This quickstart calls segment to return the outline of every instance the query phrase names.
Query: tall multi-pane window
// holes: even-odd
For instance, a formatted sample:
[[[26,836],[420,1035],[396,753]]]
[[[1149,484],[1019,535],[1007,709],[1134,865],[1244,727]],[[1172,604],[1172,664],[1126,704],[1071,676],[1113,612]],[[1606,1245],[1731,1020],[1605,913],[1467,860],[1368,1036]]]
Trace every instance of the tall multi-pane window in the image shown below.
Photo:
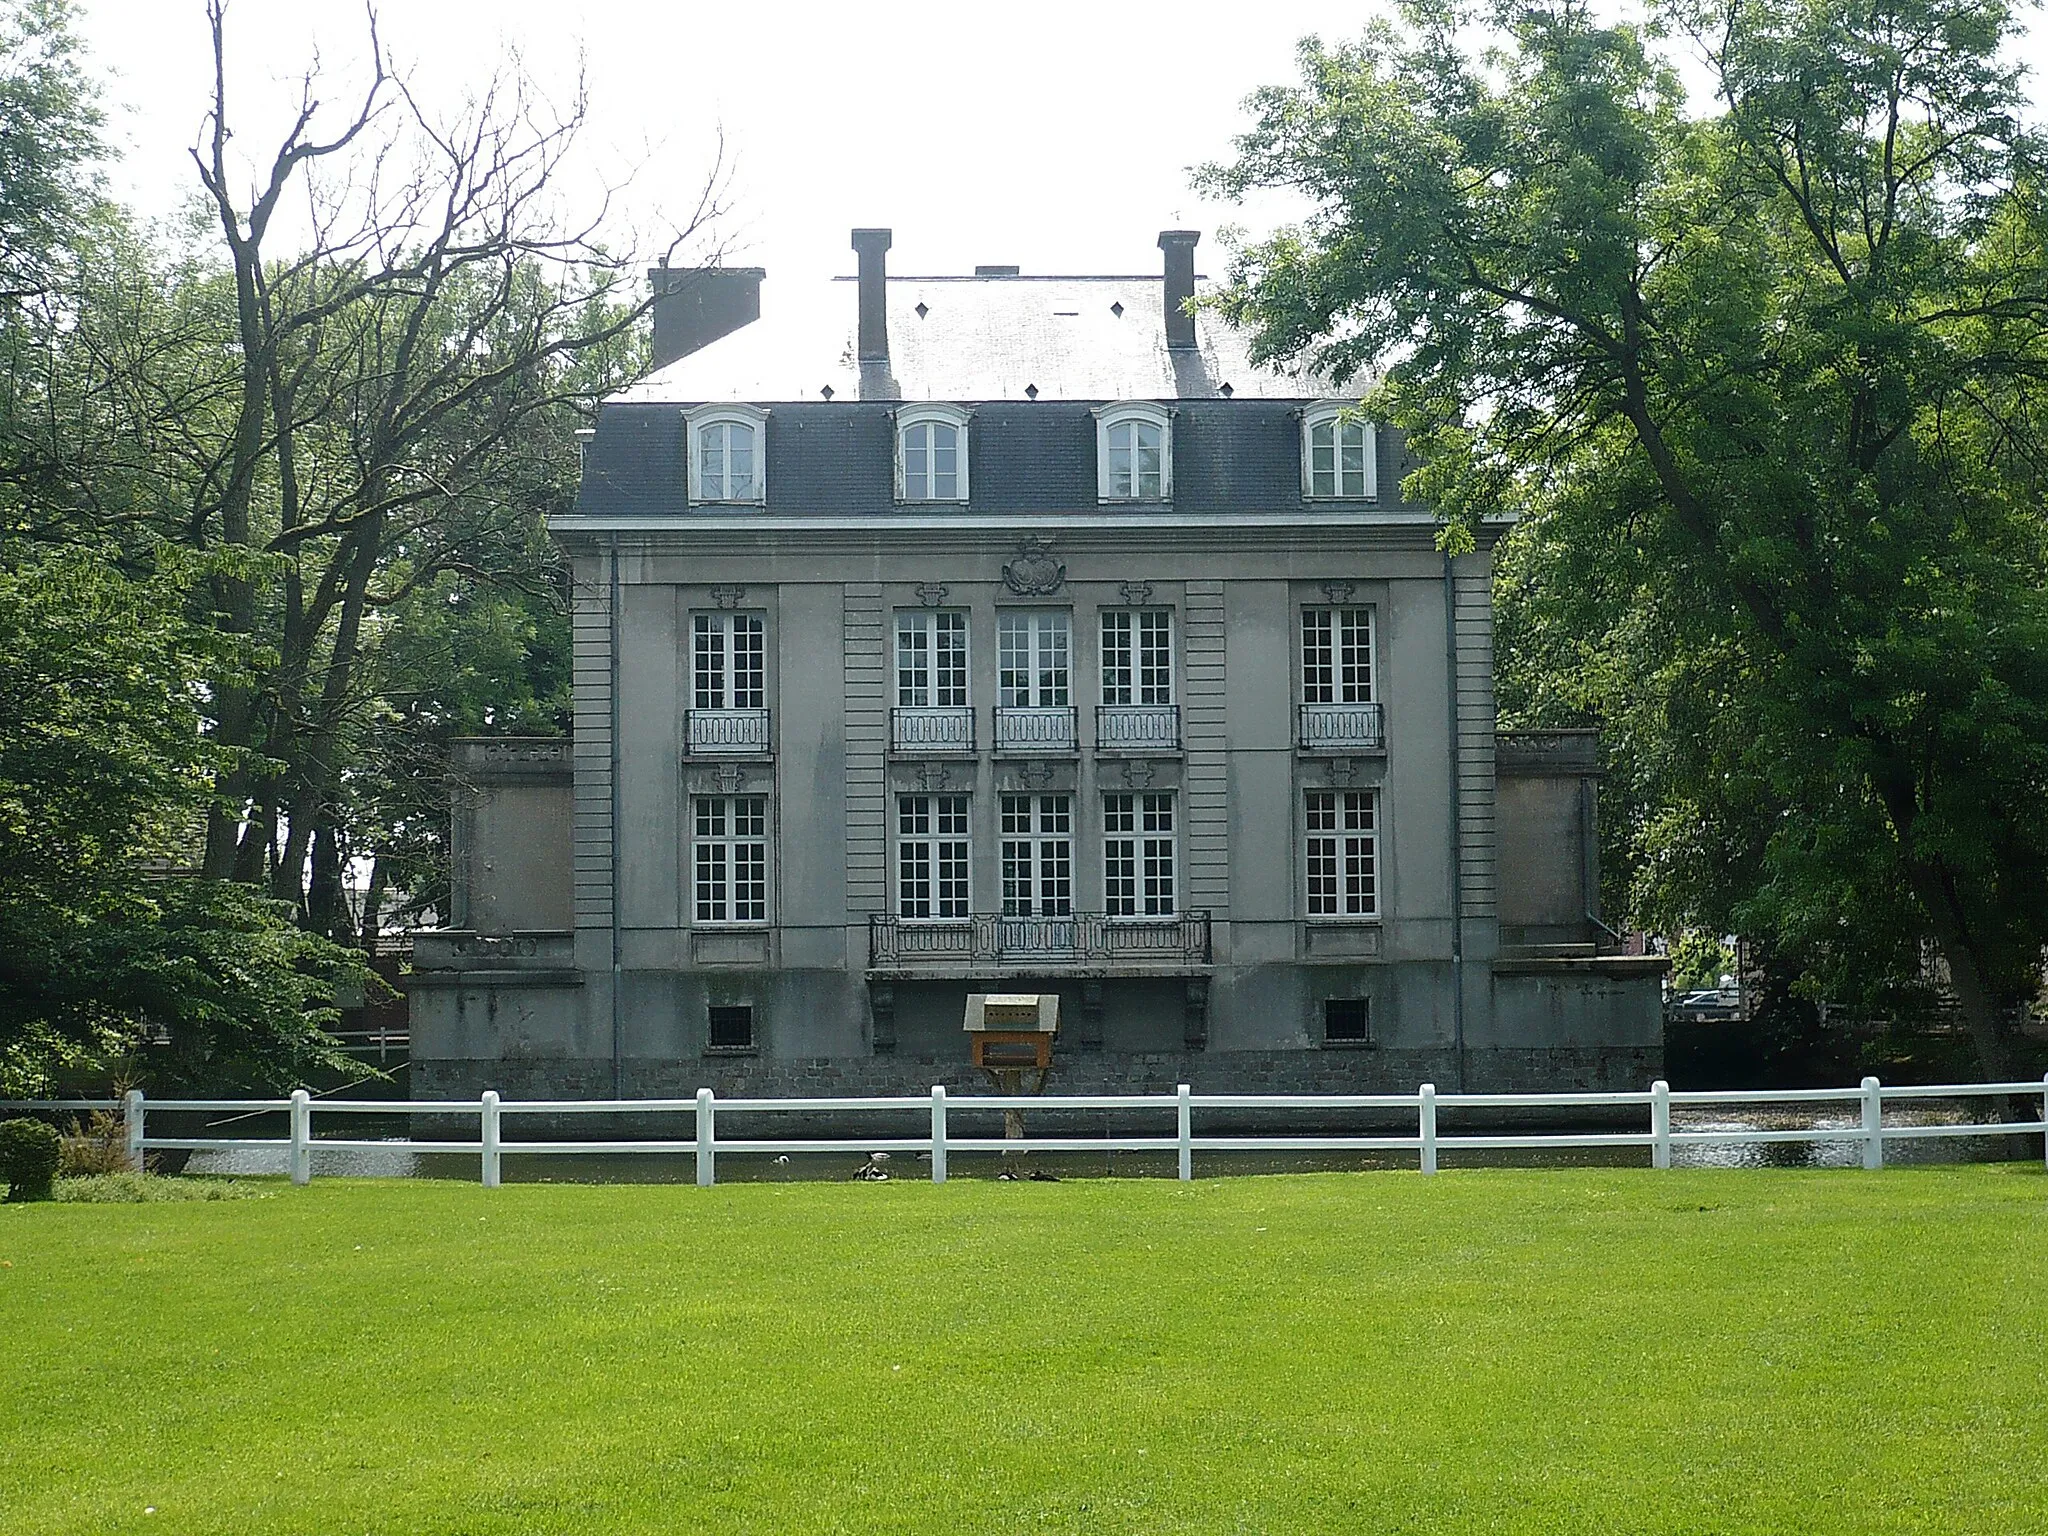
[[[962,919],[970,915],[968,797],[964,795],[901,795],[897,801],[897,915],[907,919]]]
[[[1374,439],[1372,427],[1363,420],[1335,409],[1325,407],[1305,421],[1306,492],[1312,498],[1364,500],[1376,494],[1376,476],[1372,462]]]
[[[765,796],[705,796],[694,800],[694,908],[697,923],[758,923],[767,921],[767,804]]]
[[[1373,610],[1368,607],[1311,607],[1302,609],[1302,702],[1311,704],[1366,703],[1374,699],[1373,658]]]
[[[698,501],[751,501],[759,499],[758,478],[758,427],[744,421],[714,420],[696,427],[696,492]]]
[[[1165,705],[1173,703],[1172,617],[1169,609],[1142,609],[1138,610],[1105,610],[1101,616],[1102,658],[1102,702],[1106,705]]]
[[[1376,858],[1376,797],[1373,791],[1337,790],[1311,790],[1305,796],[1305,835],[1306,906],[1308,917],[1369,917],[1378,913]]]
[[[1070,615],[1062,610],[1005,610],[998,615],[999,706],[1006,708],[1065,706],[1070,702]]]
[[[692,616],[693,707],[700,710],[765,708],[765,623],[760,615],[737,613],[702,613]]]
[[[901,427],[902,499],[909,501],[951,501],[964,499],[964,480],[961,451],[962,431],[957,425],[942,421],[920,420]]]
[[[1174,796],[1170,793],[1112,793],[1104,796],[1104,846],[1105,910],[1110,916],[1170,915],[1177,910],[1176,848]]]
[[[1106,494],[1111,499],[1157,500],[1162,498],[1164,482],[1164,428],[1150,421],[1124,420],[1107,425],[1104,437],[1107,455]]]
[[[1001,798],[1003,910],[1005,916],[1064,916],[1072,913],[1072,797],[1063,795],[1006,795]]]
[[[968,705],[968,664],[967,613],[956,610],[905,611],[897,615],[897,705],[904,708],[955,707]]]

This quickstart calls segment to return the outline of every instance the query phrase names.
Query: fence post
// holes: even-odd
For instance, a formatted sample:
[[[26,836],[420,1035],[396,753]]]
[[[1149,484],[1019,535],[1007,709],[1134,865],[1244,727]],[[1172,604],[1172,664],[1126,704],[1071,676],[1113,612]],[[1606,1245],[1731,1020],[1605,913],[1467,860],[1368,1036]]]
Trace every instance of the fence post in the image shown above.
[[[1177,1087],[1176,1099],[1177,1107],[1178,1176],[1181,1181],[1192,1181],[1192,1153],[1191,1090],[1189,1085],[1180,1083]]]
[[[2043,1118],[2044,1124],[2048,1124],[2048,1074],[2044,1074],[2042,1098]],[[2044,1131],[2044,1143],[2043,1148],[2044,1166],[2048,1166],[2048,1131]]]
[[[310,1097],[306,1089],[293,1090],[290,1101],[290,1138],[289,1167],[291,1183],[302,1186],[309,1184],[311,1176]]]
[[[1883,1167],[1882,1117],[1881,1085],[1878,1078],[1866,1075],[1861,1084],[1861,1128],[1863,1133],[1862,1166],[1867,1170],[1877,1170]]]
[[[1425,1083],[1420,1086],[1418,1097],[1419,1115],[1420,1166],[1424,1174],[1434,1175],[1438,1170],[1436,1089],[1432,1083]]]
[[[947,1102],[944,1085],[934,1085],[931,1091],[931,1181],[936,1184],[945,1182],[947,1178]]]
[[[501,1183],[501,1144],[500,1095],[494,1090],[486,1090],[481,1097],[481,1123],[480,1136],[482,1185],[486,1188],[499,1188]]]
[[[1653,1169],[1670,1169],[1672,1156],[1670,1087],[1668,1081],[1660,1079],[1653,1082],[1651,1090],[1651,1120]]]
[[[714,1141],[715,1131],[713,1091],[708,1088],[699,1088],[696,1102],[696,1183],[701,1187],[709,1187],[715,1183],[715,1158]]]
[[[145,1136],[145,1103],[143,1091],[131,1088],[124,1096],[124,1142],[126,1161],[131,1170],[138,1173],[145,1172],[144,1140]]]

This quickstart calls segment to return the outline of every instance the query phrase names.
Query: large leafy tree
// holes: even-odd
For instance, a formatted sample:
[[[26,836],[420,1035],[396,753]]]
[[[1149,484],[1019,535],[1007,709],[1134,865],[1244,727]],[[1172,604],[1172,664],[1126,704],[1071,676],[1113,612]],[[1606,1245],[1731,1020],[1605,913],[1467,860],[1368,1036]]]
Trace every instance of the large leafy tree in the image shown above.
[[[1242,251],[1225,304],[1270,355],[1313,354],[1342,377],[1371,379],[1372,407],[1411,430],[1453,544],[1482,516],[1519,516],[1505,569],[1524,605],[1512,618],[1548,670],[1505,691],[1533,709],[1599,718],[1623,739],[1634,886],[1641,907],[1756,934],[1825,987],[1907,979],[1936,954],[1987,1074],[2011,1075],[2010,1013],[2037,985],[2048,918],[2048,575],[2039,476],[2048,446],[2036,399],[2048,369],[2048,262],[2040,144],[2022,123],[2023,85],[2002,52],[2015,29],[2006,5],[1975,0],[1674,0],[1643,23],[1608,24],[1570,0],[1476,12],[1426,0],[1352,46],[1303,45],[1301,85],[1261,91],[1236,160],[1207,174],[1222,191],[1289,186],[1314,204],[1307,221]],[[1712,101],[1689,101],[1659,39],[1692,46],[1712,83]]]

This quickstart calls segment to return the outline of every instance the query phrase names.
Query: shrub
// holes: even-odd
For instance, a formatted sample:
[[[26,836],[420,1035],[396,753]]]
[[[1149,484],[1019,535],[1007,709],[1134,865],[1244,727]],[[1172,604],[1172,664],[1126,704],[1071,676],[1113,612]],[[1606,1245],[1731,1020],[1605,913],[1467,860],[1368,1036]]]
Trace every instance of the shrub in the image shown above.
[[[0,1122],[0,1177],[8,1184],[8,1201],[50,1199],[61,1155],[60,1137],[53,1128],[39,1121],[24,1118]]]
[[[96,1111],[83,1123],[74,1121],[62,1141],[58,1173],[63,1178],[78,1178],[129,1171],[125,1123],[120,1117],[105,1111]]]
[[[55,1185],[55,1198],[61,1202],[86,1203],[153,1203],[209,1201],[262,1197],[268,1191],[251,1184],[233,1180],[198,1177],[168,1177],[124,1171],[76,1178],[62,1178]]]

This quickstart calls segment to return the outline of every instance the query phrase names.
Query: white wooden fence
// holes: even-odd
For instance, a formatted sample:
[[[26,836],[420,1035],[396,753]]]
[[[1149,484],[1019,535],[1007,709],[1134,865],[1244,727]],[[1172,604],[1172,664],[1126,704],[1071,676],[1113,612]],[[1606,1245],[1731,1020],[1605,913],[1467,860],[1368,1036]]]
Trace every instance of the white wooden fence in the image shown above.
[[[1362,1151],[1415,1153],[1423,1173],[1436,1173],[1441,1151],[1644,1147],[1654,1168],[1670,1168],[1674,1146],[1827,1141],[1859,1143],[1863,1168],[1880,1169],[1888,1141],[2041,1134],[2048,1163],[2048,1081],[1888,1087],[1868,1076],[1858,1088],[1679,1092],[1661,1080],[1645,1091],[1538,1094],[1441,1094],[1429,1083],[1412,1094],[1197,1094],[1181,1084],[1173,1094],[950,1096],[939,1085],[926,1096],[720,1099],[707,1087],[689,1099],[508,1101],[487,1090],[477,1102],[315,1099],[302,1089],[283,1099],[148,1100],[137,1090],[122,1100],[0,1101],[0,1111],[121,1110],[130,1162],[139,1169],[148,1151],[282,1150],[294,1184],[311,1180],[313,1150],[451,1152],[475,1146],[485,1187],[498,1187],[506,1155],[694,1153],[697,1184],[714,1184],[718,1154],[926,1153],[933,1183],[946,1181],[950,1152],[1176,1152],[1180,1180],[1192,1179],[1195,1152]],[[947,1126],[949,1111],[1141,1112],[1172,1116],[1173,1134],[1011,1137],[953,1136]],[[929,1113],[929,1133],[910,1137],[719,1139],[719,1114],[922,1115]],[[1416,1118],[1412,1135],[1257,1132],[1197,1135],[1196,1111],[1407,1112]],[[1613,1112],[1630,1108],[1647,1110],[1646,1130],[1442,1132],[1439,1115],[1469,1110]],[[691,1116],[688,1139],[506,1139],[508,1117]],[[1858,1106],[1855,1126],[1673,1130],[1672,1109],[1831,1105]],[[1886,1125],[1885,1105],[1989,1097],[2040,1098],[2042,1118],[2018,1122]],[[475,1141],[314,1137],[314,1116],[443,1117],[477,1122]],[[288,1136],[151,1136],[146,1119],[150,1111],[248,1116],[287,1113]]]

